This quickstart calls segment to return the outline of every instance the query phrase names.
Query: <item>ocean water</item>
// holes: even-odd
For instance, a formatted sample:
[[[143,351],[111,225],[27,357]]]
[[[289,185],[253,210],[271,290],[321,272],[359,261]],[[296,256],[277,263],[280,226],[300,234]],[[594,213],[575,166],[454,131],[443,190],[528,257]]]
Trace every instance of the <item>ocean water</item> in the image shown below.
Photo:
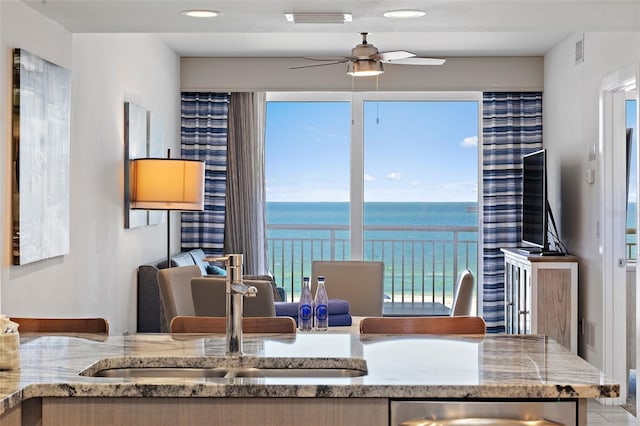
[[[365,217],[365,225],[409,225],[436,226],[448,225],[473,226],[477,224],[477,203],[473,202],[367,202],[364,207]],[[267,202],[267,223],[272,224],[334,224],[349,225],[349,202]]]
[[[477,202],[439,203],[417,202],[399,203],[395,202],[371,202],[364,205],[364,260],[382,260],[385,264],[385,292],[392,301],[450,300],[458,270],[468,266],[475,274],[477,267],[477,225],[478,221]],[[293,225],[285,229],[268,229],[269,264],[277,279],[290,292],[297,296],[303,275],[311,275],[311,262],[315,260],[350,259],[349,226],[349,204],[338,202],[267,202],[267,225]]]

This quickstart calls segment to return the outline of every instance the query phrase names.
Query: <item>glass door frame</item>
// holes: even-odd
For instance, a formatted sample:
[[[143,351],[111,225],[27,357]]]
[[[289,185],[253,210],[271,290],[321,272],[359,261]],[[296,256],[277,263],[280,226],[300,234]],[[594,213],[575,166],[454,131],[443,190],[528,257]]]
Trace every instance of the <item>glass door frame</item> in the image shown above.
[[[482,146],[482,91],[401,92],[403,91],[383,92],[362,91],[356,92],[309,92],[301,91],[291,92],[282,91],[278,92],[267,92],[266,102],[274,101],[309,102],[317,101],[334,102],[343,101],[350,102],[351,106],[350,173],[350,250],[351,260],[364,260],[364,102],[369,101],[396,101],[400,102],[413,101],[439,101],[443,102],[466,101],[478,103],[478,144],[477,167],[478,173],[477,180],[478,190],[477,203],[478,207],[477,260],[477,293],[479,301],[477,308],[478,315],[482,317],[482,304],[480,300],[483,290],[483,257],[481,253],[483,242],[482,224],[483,220],[482,189],[482,159],[483,155]]]

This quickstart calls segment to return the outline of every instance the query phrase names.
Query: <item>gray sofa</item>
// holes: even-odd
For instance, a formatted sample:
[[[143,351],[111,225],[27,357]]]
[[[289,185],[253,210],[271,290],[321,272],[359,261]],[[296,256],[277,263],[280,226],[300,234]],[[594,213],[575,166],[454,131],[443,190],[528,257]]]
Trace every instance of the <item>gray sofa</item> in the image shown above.
[[[157,276],[158,270],[167,267],[167,259],[139,266],[137,276],[137,333],[150,333],[167,332],[161,303]],[[171,257],[171,267],[198,265],[201,269],[203,276],[212,275],[220,276],[224,270],[203,260],[206,255],[201,249],[195,249],[188,252],[182,252]],[[286,300],[286,294],[284,288],[277,286],[272,275],[244,275],[248,279],[268,280],[272,283],[275,301],[281,301]]]

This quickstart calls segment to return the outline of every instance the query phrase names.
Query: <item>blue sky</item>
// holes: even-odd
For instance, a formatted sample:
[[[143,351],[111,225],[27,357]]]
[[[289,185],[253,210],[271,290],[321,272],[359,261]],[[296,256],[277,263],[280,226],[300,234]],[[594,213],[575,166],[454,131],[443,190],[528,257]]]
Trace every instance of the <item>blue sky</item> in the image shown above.
[[[365,103],[365,176],[365,201],[477,201],[477,158],[478,106],[476,102],[397,102],[371,101]],[[346,102],[269,102],[267,111],[266,148],[267,201],[349,201],[350,137],[350,104]]]

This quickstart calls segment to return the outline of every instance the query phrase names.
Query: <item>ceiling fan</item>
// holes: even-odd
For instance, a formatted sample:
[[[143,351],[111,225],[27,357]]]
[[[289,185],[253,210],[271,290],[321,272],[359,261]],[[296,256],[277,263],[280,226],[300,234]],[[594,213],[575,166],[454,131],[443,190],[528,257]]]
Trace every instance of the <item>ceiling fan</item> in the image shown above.
[[[362,43],[353,48],[350,56],[335,58],[304,58],[309,60],[326,62],[324,63],[311,65],[291,67],[290,69],[298,69],[348,63],[347,74],[358,77],[375,76],[382,74],[384,72],[383,63],[393,64],[414,65],[441,65],[445,63],[446,59],[434,58],[418,57],[411,52],[399,50],[400,51],[379,52],[375,46],[367,42],[367,32],[362,32]]]

